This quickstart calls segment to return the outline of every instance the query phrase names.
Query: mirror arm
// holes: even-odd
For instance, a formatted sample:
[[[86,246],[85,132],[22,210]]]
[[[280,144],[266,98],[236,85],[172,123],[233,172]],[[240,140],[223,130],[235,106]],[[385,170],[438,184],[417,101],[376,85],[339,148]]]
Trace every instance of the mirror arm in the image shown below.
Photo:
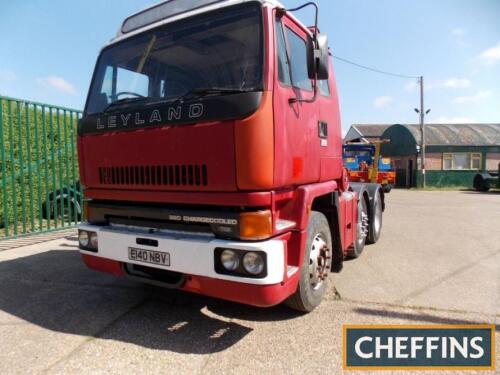
[[[297,11],[308,6],[313,6],[315,9],[315,21],[313,37],[314,46],[315,52],[314,50],[315,55],[319,47],[317,38],[318,30],[318,15],[319,11],[318,6],[315,2],[308,2],[304,4],[295,8],[290,9],[280,8],[277,10],[277,14],[280,18],[287,12],[292,12]],[[289,101],[290,104],[299,102],[302,103],[312,103],[316,101],[317,95],[317,71],[313,82],[313,86],[314,94],[312,98],[306,99],[290,98]]]
[[[278,14],[281,18],[286,12],[292,12],[297,11],[308,6],[313,6],[315,9],[315,23],[314,27],[315,27],[313,35],[314,44],[316,49],[318,48],[317,42],[318,24],[318,16],[319,10],[318,5],[314,2],[308,2],[304,4],[295,8],[289,9],[279,8],[278,10]]]
[[[317,79],[315,78],[313,84],[314,82],[313,91],[314,89],[314,94],[312,98],[308,99],[300,99],[295,97],[293,98],[289,98],[289,101],[288,99],[289,104],[298,103],[312,103],[316,101],[317,95]]]

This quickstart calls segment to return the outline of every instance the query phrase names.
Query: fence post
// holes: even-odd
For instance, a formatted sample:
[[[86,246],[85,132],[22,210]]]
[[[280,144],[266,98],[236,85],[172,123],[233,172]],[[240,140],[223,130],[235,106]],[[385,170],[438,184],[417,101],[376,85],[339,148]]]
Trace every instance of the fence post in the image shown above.
[[[2,220],[4,225],[5,231],[5,236],[9,236],[9,214],[7,198],[7,174],[6,176],[7,168],[7,162],[5,153],[4,138],[3,105],[3,100],[4,99],[0,98],[0,146],[1,168],[2,190],[2,205],[3,203]]]
[[[18,99],[0,96],[0,240],[28,234],[66,228],[78,222],[82,209],[81,185],[78,180],[78,173],[75,124],[78,120],[81,112],[71,109]]]

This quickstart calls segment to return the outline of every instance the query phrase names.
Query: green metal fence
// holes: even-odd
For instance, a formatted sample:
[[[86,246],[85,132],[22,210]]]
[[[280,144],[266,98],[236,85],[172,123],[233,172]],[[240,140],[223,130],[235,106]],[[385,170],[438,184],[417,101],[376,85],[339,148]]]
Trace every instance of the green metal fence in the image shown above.
[[[77,110],[0,96],[0,240],[33,233],[52,231],[73,226],[81,219],[83,204],[83,196],[78,177],[78,165],[76,145],[77,120],[81,117],[81,112]]]

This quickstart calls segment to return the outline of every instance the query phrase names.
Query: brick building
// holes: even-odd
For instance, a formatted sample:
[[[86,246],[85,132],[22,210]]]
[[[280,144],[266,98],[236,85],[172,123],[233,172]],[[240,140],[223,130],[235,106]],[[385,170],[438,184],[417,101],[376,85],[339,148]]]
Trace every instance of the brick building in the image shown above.
[[[389,124],[353,124],[349,130],[346,134],[344,138],[344,143],[351,142],[358,142],[367,143],[375,140],[379,140],[386,129],[392,125]]]
[[[473,178],[477,171],[488,170],[497,170],[500,162],[500,124],[426,124],[426,158],[425,162],[427,186],[443,187],[448,186],[455,186],[472,187]],[[380,138],[391,140],[382,146],[382,154],[392,158],[393,165],[397,173],[397,186],[408,187],[420,186],[422,176],[420,164],[420,149],[421,139],[420,126],[416,124],[406,125],[397,124],[387,127]]]
[[[472,181],[476,171],[496,171],[500,162],[500,124],[426,124],[426,185],[439,187],[450,186],[472,187]],[[382,156],[391,157],[393,165],[397,173],[397,185],[401,187],[412,187],[421,186],[420,149],[421,139],[420,128],[419,124],[353,124],[346,134],[343,142],[369,142],[374,140],[389,139],[390,143],[382,145]]]

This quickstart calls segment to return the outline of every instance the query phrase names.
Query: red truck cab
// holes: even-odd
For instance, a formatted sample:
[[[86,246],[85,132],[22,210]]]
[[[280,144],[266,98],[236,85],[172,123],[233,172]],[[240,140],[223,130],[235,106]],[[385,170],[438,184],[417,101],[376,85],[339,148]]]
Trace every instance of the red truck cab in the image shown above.
[[[325,37],[301,24],[292,14],[275,1],[195,0],[184,2],[173,0],[149,8],[126,19],[116,37],[100,52],[78,132],[80,178],[85,187],[86,219],[79,227],[80,253],[89,268],[118,275],[125,275],[142,281],[258,306],[271,306],[283,302],[298,310],[311,311],[319,304],[325,292],[328,272],[340,269],[345,256],[359,256],[366,241],[375,242],[380,234],[384,195],[377,184],[349,184],[343,164],[339,106],[332,64]]]

